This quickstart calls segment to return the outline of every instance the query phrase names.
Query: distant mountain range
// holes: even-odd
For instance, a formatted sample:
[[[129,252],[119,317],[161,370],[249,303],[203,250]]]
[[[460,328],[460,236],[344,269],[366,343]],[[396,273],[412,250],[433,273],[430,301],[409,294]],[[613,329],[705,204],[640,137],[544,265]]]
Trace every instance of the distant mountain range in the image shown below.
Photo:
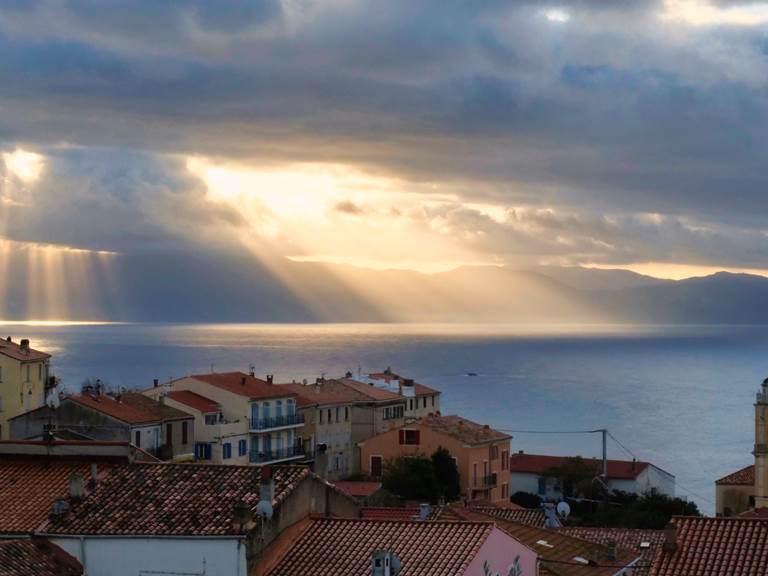
[[[732,324],[768,324],[768,277],[723,273],[680,281],[662,280],[623,270],[543,267],[527,271],[500,267],[462,267],[448,272],[433,274],[396,270],[376,271],[344,265],[332,265],[279,260],[268,265],[254,262],[253,258],[227,255],[191,255],[187,253],[127,255],[116,257],[109,270],[81,279],[88,289],[62,289],[70,319],[100,319],[135,321],[222,322],[435,322],[564,323]],[[44,318],[32,297],[57,291],[30,289],[22,268],[10,268],[5,287],[4,319]]]

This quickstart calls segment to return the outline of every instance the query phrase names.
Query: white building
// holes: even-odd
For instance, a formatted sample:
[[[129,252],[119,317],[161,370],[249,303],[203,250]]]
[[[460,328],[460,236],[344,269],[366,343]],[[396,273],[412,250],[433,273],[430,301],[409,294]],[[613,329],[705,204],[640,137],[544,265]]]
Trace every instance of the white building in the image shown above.
[[[546,500],[557,500],[563,497],[562,489],[557,480],[546,473],[553,468],[567,463],[568,457],[539,455],[519,452],[510,456],[510,493],[521,492],[536,494]],[[648,462],[608,460],[608,473],[607,484],[609,489],[637,494],[649,493],[653,491],[673,497],[675,493],[675,476]],[[594,467],[596,476],[602,473],[603,460],[592,458],[583,460]]]

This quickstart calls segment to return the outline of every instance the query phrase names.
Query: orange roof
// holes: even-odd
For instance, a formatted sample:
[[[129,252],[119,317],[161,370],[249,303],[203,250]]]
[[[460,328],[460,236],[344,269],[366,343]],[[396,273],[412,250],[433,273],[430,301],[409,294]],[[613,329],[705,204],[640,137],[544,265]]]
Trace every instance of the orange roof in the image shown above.
[[[302,533],[298,534],[290,547],[282,550],[283,555],[268,572],[268,576],[357,576],[370,573],[371,555],[376,550],[386,549],[396,554],[402,562],[399,576],[454,576],[464,573],[494,528],[491,522],[431,522],[323,519],[312,519]]]
[[[403,397],[398,394],[371,384],[367,384],[350,378],[342,378],[334,380],[350,389],[359,392],[369,399],[377,401],[403,400]]]
[[[510,457],[510,472],[515,473],[524,473],[543,474],[551,468],[565,464],[570,457],[541,455],[522,453],[512,453]],[[634,479],[649,466],[648,462],[608,460],[608,478],[615,479]],[[602,460],[591,458],[585,458],[583,462],[594,465],[602,471]]]
[[[643,568],[636,568],[632,576],[639,576],[649,573],[648,566],[663,543],[665,538],[663,530],[587,527],[565,527],[557,529],[561,532],[578,538],[605,545],[612,539],[619,547],[639,554],[642,559]]]
[[[739,513],[739,517],[748,518],[761,518],[768,519],[768,508],[752,508],[740,514]]]
[[[542,528],[545,526],[546,517],[543,510],[539,509],[533,509],[519,508],[519,509],[495,506],[473,506],[472,509],[494,517],[519,523]]]
[[[768,572],[768,519],[694,517],[674,517],[672,521],[677,527],[677,548],[673,551],[659,550],[653,561],[650,574],[655,576],[765,576]]]
[[[194,392],[186,390],[174,390],[166,394],[169,398],[177,402],[181,403],[202,413],[206,413],[219,412],[221,409],[220,405],[215,401]]]
[[[360,512],[362,518],[367,519],[388,520],[395,521],[412,520],[419,517],[419,509],[411,507],[361,507]]]
[[[335,385],[333,381],[325,381],[320,383],[306,385],[298,383],[280,384],[280,386],[298,395],[299,405],[315,405],[319,406],[347,404],[361,399],[359,395],[351,391],[344,386]]]
[[[97,411],[129,424],[139,424],[193,418],[190,414],[163,404],[153,399],[138,393],[125,393],[120,395],[120,401],[108,395],[74,395],[66,398],[69,400]]]
[[[68,498],[70,476],[77,471],[85,478],[90,478],[90,460],[81,459],[14,457],[4,455],[0,460],[0,534],[27,534],[33,532],[49,517],[54,501]],[[99,460],[99,471],[105,471],[103,461]]]
[[[201,381],[234,394],[240,395],[253,399],[263,399],[281,397],[296,397],[295,392],[288,392],[281,386],[270,383],[239,371],[237,372],[203,374],[190,376],[190,378]]]
[[[381,483],[364,481],[337,481],[332,483],[344,493],[354,498],[364,498],[369,496],[377,491],[381,488]]]
[[[46,540],[36,539],[24,539],[22,540],[0,540],[0,575],[5,576],[82,576],[84,567],[76,559],[57,546]]]
[[[715,485],[754,485],[755,481],[755,466],[752,464],[717,480]]]
[[[442,433],[456,438],[465,443],[470,445],[481,444],[488,442],[499,441],[512,438],[510,435],[495,430],[486,425],[481,425],[456,415],[445,416],[431,415],[422,418],[418,420],[418,424],[425,426],[436,432]]]
[[[115,468],[96,488],[79,503],[73,504],[71,510],[63,518],[50,520],[40,531],[52,534],[143,535],[149,536],[172,535],[235,535],[239,533],[231,522],[235,503],[245,501],[255,518],[258,501],[262,467],[247,466],[161,463],[163,464],[135,464]],[[273,505],[278,506],[310,473],[306,466],[273,466],[272,477],[275,485]]]
[[[10,339],[0,339],[0,353],[11,358],[24,362],[29,361],[38,361],[47,359],[51,357],[50,354],[35,350],[30,348],[26,350],[22,350],[20,344],[9,340]]]

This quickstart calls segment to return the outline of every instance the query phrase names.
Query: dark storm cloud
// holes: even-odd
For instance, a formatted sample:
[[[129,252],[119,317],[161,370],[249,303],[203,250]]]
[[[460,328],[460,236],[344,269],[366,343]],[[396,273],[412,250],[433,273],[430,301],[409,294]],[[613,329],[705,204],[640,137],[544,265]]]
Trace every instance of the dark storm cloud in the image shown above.
[[[763,255],[763,215],[768,208],[766,163],[768,107],[764,39],[758,28],[694,28],[660,21],[663,1],[481,2],[321,2],[289,0],[282,2],[42,1],[0,6],[0,135],[9,147],[21,143],[47,149],[62,142],[81,146],[144,151],[122,159],[126,166],[145,166],[153,154],[201,154],[264,163],[302,161],[346,163],[418,181],[441,181],[464,199],[557,207],[559,215],[571,213],[585,229],[578,234],[606,238],[575,247],[548,245],[542,251],[594,252],[595,257],[614,260],[660,253],[654,238],[676,243],[666,253],[702,260],[757,260]],[[174,188],[193,189],[198,183],[141,184],[149,195],[125,195],[101,176],[88,186],[106,199],[93,201],[105,210],[137,210],[139,198],[173,199]],[[662,213],[668,234],[636,222],[640,213]],[[549,22],[543,12],[552,7],[568,12],[568,23]],[[145,209],[141,214],[149,236],[162,233]],[[119,244],[119,235],[94,229],[89,244],[104,233],[110,246]],[[616,214],[620,225],[600,227],[602,214]],[[705,223],[710,236],[682,225],[685,221]],[[196,217],[213,219],[202,200]],[[62,156],[75,175],[81,161]],[[68,235],[63,226],[47,235]],[[63,211],[76,221],[84,216]]]

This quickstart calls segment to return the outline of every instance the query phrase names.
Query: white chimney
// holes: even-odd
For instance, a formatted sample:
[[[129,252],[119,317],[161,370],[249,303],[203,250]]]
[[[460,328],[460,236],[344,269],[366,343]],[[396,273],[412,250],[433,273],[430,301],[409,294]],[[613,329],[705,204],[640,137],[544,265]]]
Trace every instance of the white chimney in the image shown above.
[[[83,476],[79,473],[75,472],[70,476],[69,483],[69,494],[71,499],[78,500],[83,498],[84,492],[84,480]]]
[[[371,572],[372,576],[395,576],[399,573],[401,566],[401,561],[395,554],[384,550],[376,550],[372,553]]]
[[[425,521],[428,519],[431,512],[431,506],[427,503],[421,503],[419,509],[419,521]]]

